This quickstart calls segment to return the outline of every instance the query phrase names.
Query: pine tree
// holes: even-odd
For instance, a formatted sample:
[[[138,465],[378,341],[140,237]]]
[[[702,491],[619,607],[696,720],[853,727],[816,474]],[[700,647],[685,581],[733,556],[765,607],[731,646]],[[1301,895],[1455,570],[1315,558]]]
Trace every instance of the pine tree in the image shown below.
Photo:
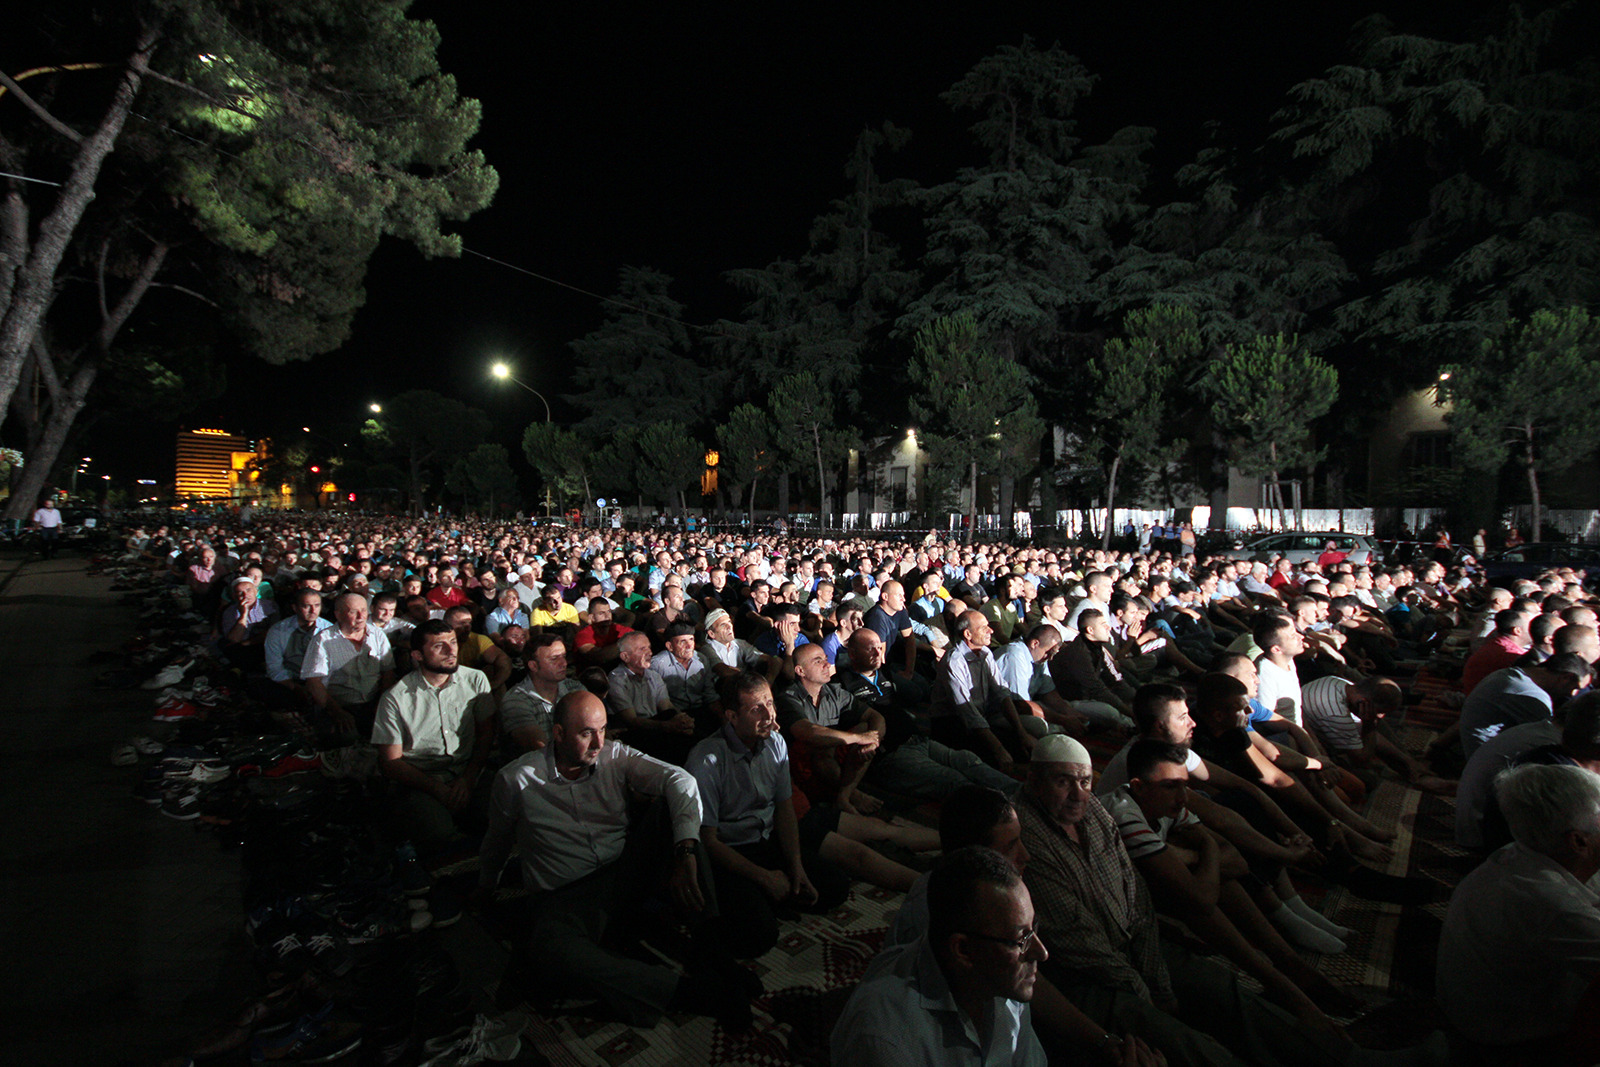
[[[1600,427],[1592,416],[1595,397],[1600,394],[1600,322],[1578,307],[1556,311],[1537,311],[1526,320],[1512,321],[1484,341],[1476,360],[1452,365],[1439,385],[1440,399],[1452,405],[1447,417],[1459,455],[1468,468],[1495,473],[1511,457],[1524,469],[1533,508],[1533,540],[1542,537],[1541,474],[1563,470],[1600,447]]]

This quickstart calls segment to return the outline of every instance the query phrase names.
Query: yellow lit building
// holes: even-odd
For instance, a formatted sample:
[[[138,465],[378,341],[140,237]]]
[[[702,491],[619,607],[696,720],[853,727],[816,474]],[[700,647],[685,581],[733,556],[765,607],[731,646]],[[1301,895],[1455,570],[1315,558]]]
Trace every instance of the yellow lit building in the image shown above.
[[[222,499],[255,499],[262,493],[256,484],[260,469],[267,461],[269,442],[265,439],[253,441],[220,429],[196,429],[179,431],[176,440],[176,495],[181,498]]]

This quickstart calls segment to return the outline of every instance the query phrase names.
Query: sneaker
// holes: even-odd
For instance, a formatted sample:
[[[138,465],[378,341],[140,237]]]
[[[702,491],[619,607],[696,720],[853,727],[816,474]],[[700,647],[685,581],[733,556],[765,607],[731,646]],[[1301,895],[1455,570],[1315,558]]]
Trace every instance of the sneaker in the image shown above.
[[[176,698],[170,698],[157,706],[153,719],[160,722],[179,722],[192,718],[198,714],[199,709],[195,704]]]
[[[333,1012],[334,1005],[331,1001],[317,1012],[303,1016],[291,1027],[278,1035],[257,1035],[250,1043],[250,1058],[253,1063],[295,1062],[300,1063],[325,1063],[346,1055],[361,1045],[361,1026],[359,1022]]]
[[[434,885],[433,878],[418,859],[414,846],[409,842],[404,842],[396,848],[394,874],[406,896],[426,896]]]
[[[177,820],[190,821],[200,817],[200,790],[197,786],[193,788],[182,788],[168,793],[160,804],[161,813]]]
[[[338,978],[348,973],[356,959],[350,948],[349,942],[330,927],[309,937],[304,944],[315,966],[331,977]]]
[[[466,1067],[487,1062],[505,1062],[516,1058],[522,1050],[521,1034],[528,1020],[518,1012],[497,1018],[479,1015],[470,1028],[425,1042],[422,1054],[429,1057],[419,1067]]]
[[[177,683],[184,677],[187,667],[187,663],[174,663],[164,668],[153,677],[142,683],[142,688],[148,690],[162,689]]]
[[[167,747],[165,743],[148,737],[134,737],[130,742],[139,753],[145,755],[161,755]]]
[[[364,780],[372,776],[376,768],[376,754],[371,745],[360,744],[322,751],[322,772],[327,776],[333,778],[350,778],[358,780]]]
[[[228,778],[231,772],[226,764],[213,760],[200,760],[177,757],[164,758],[158,766],[164,776],[173,781],[181,780],[207,784],[213,783]]]
[[[449,927],[459,921],[463,914],[462,903],[458,893],[446,886],[440,886],[430,893],[426,902],[426,908],[432,916],[432,927],[437,928]]]

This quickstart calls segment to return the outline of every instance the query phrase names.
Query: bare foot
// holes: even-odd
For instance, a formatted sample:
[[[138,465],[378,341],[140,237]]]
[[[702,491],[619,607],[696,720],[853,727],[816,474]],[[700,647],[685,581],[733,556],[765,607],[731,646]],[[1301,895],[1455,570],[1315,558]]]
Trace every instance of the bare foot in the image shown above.
[[[1351,853],[1358,859],[1375,864],[1385,864],[1394,857],[1394,850],[1387,845],[1371,841],[1357,834],[1346,834],[1345,842]]]
[[[1393,842],[1397,837],[1397,833],[1392,830],[1382,829],[1365,820],[1360,820],[1349,823],[1354,831],[1362,836],[1377,842],[1384,843]]]
[[[1423,791],[1431,794],[1445,796],[1453,796],[1457,794],[1459,781],[1446,779],[1433,774],[1423,774],[1412,780],[1410,784]]]
[[[851,797],[853,804],[853,810],[858,814],[865,815],[874,815],[882,810],[883,804],[879,799],[858,791],[853,791]]]

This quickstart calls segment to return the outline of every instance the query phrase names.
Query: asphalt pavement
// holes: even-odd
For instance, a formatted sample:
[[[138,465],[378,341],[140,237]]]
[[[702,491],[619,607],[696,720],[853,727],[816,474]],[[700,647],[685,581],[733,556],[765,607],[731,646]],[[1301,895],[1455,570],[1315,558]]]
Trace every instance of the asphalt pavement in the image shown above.
[[[53,561],[11,550],[0,554],[0,642],[11,665],[0,698],[0,971],[0,1059],[15,1065],[159,1063],[224,1016],[254,988],[248,943],[242,928],[238,853],[221,851],[215,837],[131,798],[140,768],[112,766],[112,747],[149,728],[154,701],[148,691],[95,689],[94,676],[114,664],[94,654],[112,651],[137,632],[137,608],[120,604],[109,577],[87,575],[84,555],[64,549]]]

